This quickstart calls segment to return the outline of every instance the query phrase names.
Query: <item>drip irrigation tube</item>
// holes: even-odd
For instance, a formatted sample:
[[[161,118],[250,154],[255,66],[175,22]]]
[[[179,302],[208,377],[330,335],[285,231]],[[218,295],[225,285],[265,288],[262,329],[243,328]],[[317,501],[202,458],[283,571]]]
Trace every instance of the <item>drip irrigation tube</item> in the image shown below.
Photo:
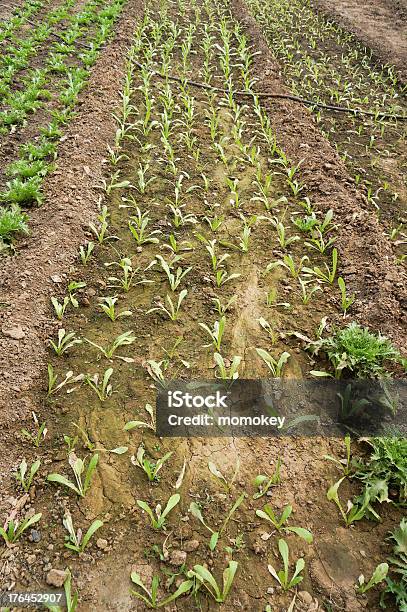
[[[241,97],[256,97],[264,99],[266,98],[285,99],[300,103],[308,106],[312,106],[333,111],[352,114],[356,116],[360,115],[392,119],[403,121],[407,121],[407,115],[402,115],[387,113],[383,111],[377,112],[340,106],[330,105],[306,99],[294,95],[281,93],[253,92],[237,91],[232,94]],[[218,87],[214,87],[207,84],[186,79],[171,75],[164,75],[154,70],[149,70],[152,74],[164,80],[167,79],[187,84],[194,87],[225,94],[230,93],[226,90]],[[142,70],[145,66],[137,62],[133,62],[136,67]]]

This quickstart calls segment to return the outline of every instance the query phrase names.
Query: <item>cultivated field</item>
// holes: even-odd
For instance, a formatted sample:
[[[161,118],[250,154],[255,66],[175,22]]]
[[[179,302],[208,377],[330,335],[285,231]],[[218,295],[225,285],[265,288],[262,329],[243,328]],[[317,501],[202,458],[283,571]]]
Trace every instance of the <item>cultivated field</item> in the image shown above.
[[[166,0],[143,4],[135,0],[28,0],[0,8],[0,402],[2,421],[0,444],[0,592],[64,590],[69,611],[186,610],[308,611],[407,610],[407,442],[402,432],[389,428],[375,437],[355,436],[352,419],[363,414],[367,423],[377,408],[387,424],[405,410],[406,336],[406,158],[405,11],[401,3],[386,5],[380,14],[383,34],[372,41],[371,20],[342,2],[298,0]],[[283,430],[281,437],[160,437],[156,432],[155,393],[171,380],[214,380],[232,386],[237,379],[281,379],[281,385],[305,381],[336,381],[344,386],[336,400],[346,424],[339,436],[302,436],[302,429]],[[381,401],[352,396],[354,379],[374,380]],[[18,600],[0,601],[6,610],[20,609]],[[400,36],[397,54],[388,41]],[[44,609],[66,608],[45,600]]]

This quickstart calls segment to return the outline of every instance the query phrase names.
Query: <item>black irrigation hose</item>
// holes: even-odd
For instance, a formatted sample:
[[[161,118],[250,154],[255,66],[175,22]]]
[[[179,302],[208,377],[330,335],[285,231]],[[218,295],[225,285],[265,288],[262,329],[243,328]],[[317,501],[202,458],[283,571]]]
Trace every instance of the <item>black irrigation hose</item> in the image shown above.
[[[279,93],[251,92],[237,91],[233,94],[240,97],[251,97],[255,96],[259,98],[274,98],[291,100],[308,106],[312,106],[338,112],[349,113],[356,115],[361,115],[393,119],[403,121],[407,121],[407,115],[401,115],[379,112],[368,111],[360,109],[354,109],[346,107],[325,104],[309,100],[289,94]],[[186,79],[171,75],[165,75],[153,70],[149,70],[152,74],[162,79],[167,79],[187,84],[191,86],[215,92],[227,94],[227,90],[218,87],[214,87],[206,84]],[[140,69],[146,67],[137,62],[132,63]]]

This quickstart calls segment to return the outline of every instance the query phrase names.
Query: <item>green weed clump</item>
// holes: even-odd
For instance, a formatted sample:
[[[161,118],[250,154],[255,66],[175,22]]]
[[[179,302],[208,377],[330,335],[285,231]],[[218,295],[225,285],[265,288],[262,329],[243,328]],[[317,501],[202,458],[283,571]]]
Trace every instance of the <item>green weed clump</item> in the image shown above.
[[[367,328],[362,327],[353,321],[346,327],[337,331],[330,337],[318,341],[315,352],[324,351],[335,369],[335,376],[340,379],[344,373],[352,374],[358,378],[377,378],[381,376],[388,376],[385,363],[391,361],[395,362],[401,360],[400,354],[388,338],[380,334],[376,335],[371,333]]]
[[[372,491],[376,491],[378,496],[387,499],[389,490],[396,490],[399,502],[404,504],[407,500],[407,439],[395,437],[377,437],[366,440],[373,450],[370,456],[366,461],[360,461],[357,466],[357,471],[356,476],[365,483],[366,487]]]

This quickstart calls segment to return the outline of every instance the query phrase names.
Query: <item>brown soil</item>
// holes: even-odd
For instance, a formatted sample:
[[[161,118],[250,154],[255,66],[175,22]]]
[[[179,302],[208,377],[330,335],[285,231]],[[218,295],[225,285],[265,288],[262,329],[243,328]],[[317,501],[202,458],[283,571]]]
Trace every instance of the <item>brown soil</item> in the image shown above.
[[[377,58],[384,63],[388,63],[397,67],[403,80],[407,83],[407,5],[405,0],[368,0],[362,3],[357,0],[312,0],[313,5],[355,34],[365,45],[373,50]]]

